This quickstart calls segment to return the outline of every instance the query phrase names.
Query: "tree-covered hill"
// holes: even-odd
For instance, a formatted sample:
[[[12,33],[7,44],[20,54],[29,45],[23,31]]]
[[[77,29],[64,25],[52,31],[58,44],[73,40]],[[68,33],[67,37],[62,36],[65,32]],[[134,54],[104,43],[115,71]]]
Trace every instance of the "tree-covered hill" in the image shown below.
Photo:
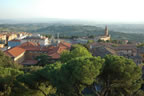
[[[96,36],[103,35],[104,33],[104,28],[90,25],[81,25],[75,24],[77,25],[67,24],[53,24],[41,23],[37,24],[39,23],[35,24],[1,24],[0,27],[0,31],[18,32],[24,31],[27,32],[35,33],[46,34],[52,34],[54,35],[58,33],[62,36],[89,36],[91,35]],[[114,31],[109,28],[109,32],[112,37],[112,39],[118,39],[118,40],[122,39],[126,40],[126,39],[131,41],[144,42],[144,38],[143,40],[144,34],[140,33],[142,34],[132,33],[122,33],[121,30],[117,31]]]

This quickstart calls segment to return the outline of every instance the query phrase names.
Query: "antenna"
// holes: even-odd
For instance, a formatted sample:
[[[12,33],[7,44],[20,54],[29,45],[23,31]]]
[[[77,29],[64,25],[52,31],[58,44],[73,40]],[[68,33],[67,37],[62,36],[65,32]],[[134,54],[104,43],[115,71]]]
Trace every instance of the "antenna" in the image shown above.
[[[59,33],[57,33],[57,38],[59,41]]]

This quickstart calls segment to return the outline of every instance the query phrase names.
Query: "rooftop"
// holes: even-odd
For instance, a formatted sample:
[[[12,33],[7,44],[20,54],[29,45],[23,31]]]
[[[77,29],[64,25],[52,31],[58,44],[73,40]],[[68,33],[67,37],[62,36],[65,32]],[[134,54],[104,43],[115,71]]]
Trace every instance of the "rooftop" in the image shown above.
[[[14,47],[10,49],[5,51],[6,54],[11,57],[16,57],[25,52],[26,50],[22,48],[18,47]]]

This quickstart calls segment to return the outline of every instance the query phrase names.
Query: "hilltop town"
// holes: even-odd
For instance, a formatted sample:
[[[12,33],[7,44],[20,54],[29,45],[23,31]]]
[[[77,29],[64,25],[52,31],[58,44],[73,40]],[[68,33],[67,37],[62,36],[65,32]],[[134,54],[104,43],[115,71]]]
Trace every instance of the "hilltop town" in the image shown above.
[[[0,96],[62,96],[109,96],[107,95],[103,95],[103,93],[108,94],[114,94],[113,96],[120,92],[126,96],[130,96],[129,94],[133,94],[132,96],[142,96],[144,88],[142,81],[144,77],[144,69],[143,65],[144,61],[144,44],[137,42],[130,42],[127,40],[113,40],[111,36],[114,34],[109,34],[109,32],[107,25],[103,31],[103,35],[97,36],[88,36],[68,38],[63,38],[58,35],[60,34],[51,35],[51,36],[34,33],[22,32],[1,32],[0,35],[0,67],[0,75],[2,78],[2,82],[0,90]],[[124,92],[119,89],[125,88],[124,90],[129,92]],[[112,93],[108,90],[114,90],[117,89]],[[109,83],[111,86],[117,84],[113,87],[109,87]],[[133,88],[134,90],[130,89]]]
[[[40,54],[44,53],[51,57],[51,59],[58,59],[60,58],[60,54],[65,50],[70,50],[71,46],[71,45],[76,44],[86,45],[88,49],[93,55],[94,56],[99,56],[103,57],[109,54],[121,56],[131,59],[138,65],[143,63],[144,61],[144,47],[142,46],[140,47],[138,46],[142,44],[136,43],[129,43],[129,41],[127,40],[111,40],[111,36],[109,33],[108,27],[106,25],[105,30],[106,31],[102,33],[105,35],[95,37],[95,38],[82,37],[78,38],[68,39],[59,38],[59,34],[58,33],[56,37],[53,36],[50,38],[43,36],[39,34],[33,34],[25,32],[2,32],[0,35],[0,40],[1,44],[0,45],[0,49],[5,52],[5,54],[9,56],[15,61],[23,65],[33,65],[37,63],[38,61],[35,60],[36,57],[42,55]]]

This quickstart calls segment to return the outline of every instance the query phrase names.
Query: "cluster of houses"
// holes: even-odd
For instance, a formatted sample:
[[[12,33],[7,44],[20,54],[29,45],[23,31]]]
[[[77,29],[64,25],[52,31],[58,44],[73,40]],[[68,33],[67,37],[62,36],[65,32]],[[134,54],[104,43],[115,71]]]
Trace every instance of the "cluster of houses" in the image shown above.
[[[97,43],[93,43],[89,45],[89,49],[90,51],[93,55],[94,56],[99,56],[103,57],[108,54],[114,55],[123,56],[127,58],[131,59],[138,65],[143,63],[144,61],[144,47],[139,48],[138,46],[137,48],[137,44],[121,44],[105,43],[100,42],[102,43],[95,42]]]
[[[5,51],[5,54],[11,57],[14,61],[19,63],[23,65],[32,65],[37,64],[38,61],[34,59],[36,58],[36,57],[41,55],[42,54],[46,54],[51,57],[52,60],[56,60],[60,58],[60,54],[65,50],[69,50],[71,48],[71,44],[70,43],[62,42],[59,43],[55,46],[42,46],[36,43],[32,42],[26,42],[20,45],[9,49]]]
[[[5,54],[9,56],[15,61],[21,64],[26,65],[32,65],[37,64],[38,61],[34,59],[36,58],[36,57],[41,55],[42,54],[46,54],[52,58],[50,59],[57,60],[60,58],[60,54],[65,50],[70,50],[71,46],[73,43],[69,43],[62,41],[60,41],[58,37],[58,39],[55,39],[52,35],[52,38],[50,39],[44,36],[42,36],[39,34],[32,34],[24,32],[20,32],[22,33],[6,33],[0,34],[0,37],[1,41],[5,41],[6,42],[8,47],[6,48],[8,49],[4,50]],[[99,56],[103,57],[108,54],[123,56],[127,58],[131,59],[138,65],[144,63],[144,47],[137,47],[137,44],[126,44],[128,43],[121,44],[117,44],[105,42],[95,42],[89,44],[89,50],[92,54],[94,56]],[[110,40],[110,36],[108,32],[108,28],[106,26],[104,36],[99,36],[99,39],[105,41]]]
[[[1,32],[0,35],[0,48],[4,48],[6,44],[6,47],[9,43],[11,41],[15,39],[20,40],[28,36],[29,36],[33,35],[31,33],[23,32]]]
[[[1,37],[0,38],[1,44],[3,44],[0,49],[8,56],[10,56],[13,60],[14,61],[19,63],[23,65],[32,65],[37,64],[38,61],[34,59],[36,58],[36,57],[41,55],[42,54],[46,54],[52,58],[50,59],[56,60],[60,58],[60,54],[65,50],[69,50],[71,48],[71,44],[63,41],[61,43],[59,39],[55,39],[54,37],[50,39],[44,36],[42,36],[39,34],[32,34],[24,32],[17,32],[19,33],[13,32],[5,32],[0,34]]]

